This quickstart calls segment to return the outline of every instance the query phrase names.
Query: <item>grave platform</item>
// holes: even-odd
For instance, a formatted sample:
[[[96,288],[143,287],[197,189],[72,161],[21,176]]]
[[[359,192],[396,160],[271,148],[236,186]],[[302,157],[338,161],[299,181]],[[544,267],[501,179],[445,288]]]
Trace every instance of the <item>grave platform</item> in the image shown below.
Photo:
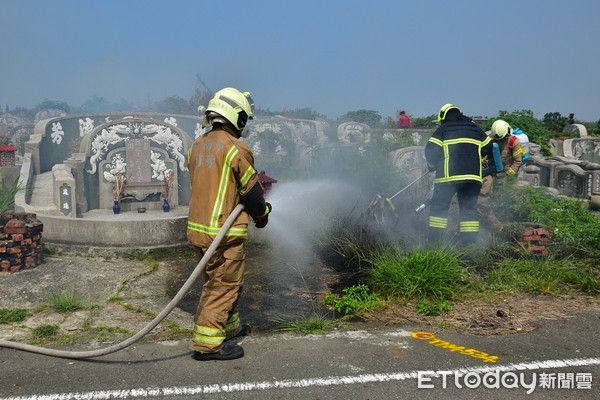
[[[188,208],[183,206],[179,206],[168,212],[156,210],[149,210],[143,213],[132,211],[115,214],[110,210],[104,210],[96,209],[83,214],[81,218],[71,218],[58,215],[40,213],[36,216],[43,224],[43,244],[68,251],[74,250],[87,252],[92,249],[103,249],[118,253],[125,253],[140,250],[185,246],[188,242],[186,237]]]

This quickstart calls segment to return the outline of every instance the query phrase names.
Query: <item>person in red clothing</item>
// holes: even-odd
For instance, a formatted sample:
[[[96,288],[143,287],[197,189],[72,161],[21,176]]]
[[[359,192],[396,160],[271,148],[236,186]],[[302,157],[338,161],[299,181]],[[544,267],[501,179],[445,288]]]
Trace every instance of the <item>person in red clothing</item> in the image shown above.
[[[399,118],[397,126],[399,128],[412,128],[412,123],[410,118],[402,109],[399,114]]]

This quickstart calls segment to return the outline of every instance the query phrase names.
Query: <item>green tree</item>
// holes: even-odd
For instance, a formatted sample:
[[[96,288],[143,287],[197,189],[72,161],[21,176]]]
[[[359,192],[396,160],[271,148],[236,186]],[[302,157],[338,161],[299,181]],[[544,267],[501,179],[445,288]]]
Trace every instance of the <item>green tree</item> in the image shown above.
[[[600,136],[600,119],[599,119],[594,128],[591,130],[590,135],[593,136]]]
[[[190,102],[178,96],[170,96],[157,103],[155,107],[158,112],[165,113],[179,114],[196,115],[197,111]]]
[[[554,135],[545,127],[541,121],[535,118],[531,110],[516,110],[510,113],[504,110],[500,110],[498,117],[492,118],[481,125],[481,128],[485,131],[490,130],[492,125],[496,120],[501,119],[509,123],[513,129],[520,128],[529,138],[530,142],[538,144],[542,147],[542,151],[546,154],[550,154],[550,140]]]
[[[102,113],[111,111],[111,106],[109,102],[104,97],[96,96],[98,95],[93,95],[81,105],[80,110],[81,113]]]
[[[50,100],[46,99],[41,103],[37,104],[31,111],[33,115],[42,110],[49,109],[58,109],[66,112],[67,113],[71,113],[72,107],[68,103],[61,101],[54,100]]]
[[[377,127],[380,122],[382,117],[377,111],[362,109],[348,112],[339,118],[340,121],[350,121],[364,123],[368,125],[373,128]]]
[[[310,107],[303,108],[299,108],[291,110],[284,109],[280,114],[288,118],[304,119],[311,120],[326,119],[325,116],[318,113]]]
[[[562,132],[567,123],[567,118],[563,116],[558,112],[553,112],[549,113],[546,113],[543,118],[542,123],[545,128],[550,131],[555,132]]]

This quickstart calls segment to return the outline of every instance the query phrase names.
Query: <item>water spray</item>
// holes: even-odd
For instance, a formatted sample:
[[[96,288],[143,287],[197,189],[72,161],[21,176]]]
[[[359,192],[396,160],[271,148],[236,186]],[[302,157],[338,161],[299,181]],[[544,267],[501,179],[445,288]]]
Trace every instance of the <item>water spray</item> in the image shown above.
[[[153,330],[175,307],[181,300],[200,276],[205,267],[227,232],[234,222],[237,217],[244,208],[244,204],[239,204],[234,209],[224,223],[221,229],[192,273],[176,295],[157,317],[156,317],[136,334],[125,340],[112,346],[102,349],[86,351],[68,351],[52,349],[15,342],[10,341],[0,340],[0,347],[6,347],[55,357],[73,359],[80,359],[93,358],[113,353],[123,349],[136,342]]]

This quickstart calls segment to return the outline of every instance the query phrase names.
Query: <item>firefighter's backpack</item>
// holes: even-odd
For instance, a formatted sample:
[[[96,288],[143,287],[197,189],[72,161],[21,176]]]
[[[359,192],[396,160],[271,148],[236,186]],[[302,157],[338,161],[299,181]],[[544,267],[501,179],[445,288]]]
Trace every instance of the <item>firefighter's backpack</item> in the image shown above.
[[[523,165],[525,165],[527,161],[529,156],[529,152],[527,150],[525,146],[522,146],[521,153],[522,151],[522,161]],[[508,148],[511,149],[514,147],[514,143],[517,138],[517,137],[513,135],[513,136],[510,137],[508,145]]]

